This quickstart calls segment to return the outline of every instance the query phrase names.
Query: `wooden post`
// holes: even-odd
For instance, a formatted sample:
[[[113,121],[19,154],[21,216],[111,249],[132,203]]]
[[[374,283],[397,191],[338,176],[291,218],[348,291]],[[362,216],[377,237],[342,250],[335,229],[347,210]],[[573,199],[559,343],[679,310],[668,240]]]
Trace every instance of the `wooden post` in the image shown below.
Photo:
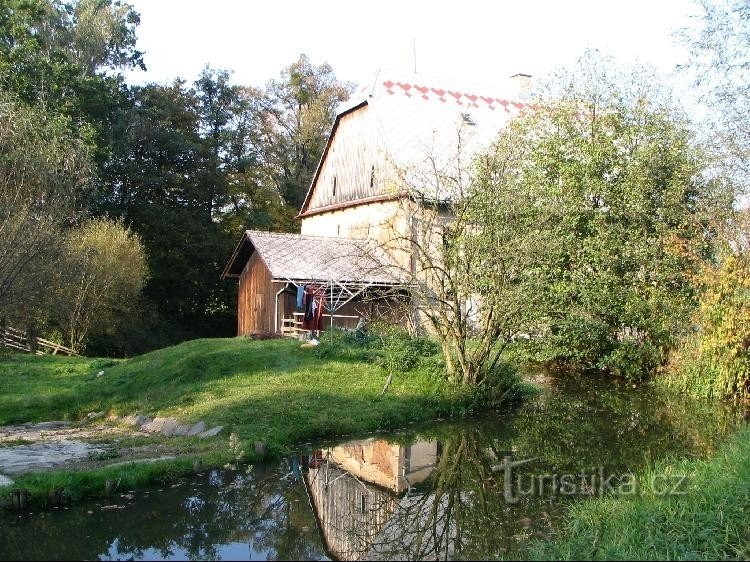
[[[23,511],[27,508],[28,504],[29,492],[27,489],[13,489],[11,494],[12,500],[12,505],[15,510],[19,511]]]
[[[392,374],[389,374],[386,381],[381,393],[381,395],[384,395],[387,391],[392,381]]]
[[[62,505],[64,496],[64,489],[60,488],[56,488],[58,489],[49,490],[48,495],[48,502],[47,502],[49,506],[57,506]]]
[[[38,348],[37,341],[37,335],[35,327],[32,325],[27,326],[27,345],[29,349],[32,354],[36,354]]]
[[[332,302],[328,302],[329,300],[332,301],[334,281],[331,278],[330,285],[331,288],[329,298],[326,303],[329,305],[330,319],[330,333],[331,344],[333,344],[333,315]]]
[[[254,446],[256,454],[261,457],[265,457],[266,456],[268,451],[267,448],[266,444],[260,441],[256,441]]]

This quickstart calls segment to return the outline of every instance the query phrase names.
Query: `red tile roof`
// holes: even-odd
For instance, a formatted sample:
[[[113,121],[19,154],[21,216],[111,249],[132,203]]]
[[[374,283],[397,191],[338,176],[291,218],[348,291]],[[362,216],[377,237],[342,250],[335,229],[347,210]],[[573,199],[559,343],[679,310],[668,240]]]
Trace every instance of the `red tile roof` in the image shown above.
[[[446,89],[422,84],[418,82],[396,81],[385,79],[379,85],[383,87],[386,94],[391,95],[403,95],[407,97],[417,96],[427,101],[451,102],[466,108],[485,106],[491,110],[500,109],[510,113],[509,105],[518,110],[530,106],[524,102],[498,97],[480,95],[457,89]]]

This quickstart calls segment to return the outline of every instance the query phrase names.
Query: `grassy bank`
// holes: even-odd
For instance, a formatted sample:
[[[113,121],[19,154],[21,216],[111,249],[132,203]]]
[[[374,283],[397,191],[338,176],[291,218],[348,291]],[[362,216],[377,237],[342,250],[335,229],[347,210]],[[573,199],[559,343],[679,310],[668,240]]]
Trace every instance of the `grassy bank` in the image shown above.
[[[81,420],[89,411],[123,416],[138,412],[151,416],[173,417],[190,424],[203,419],[209,427],[221,424],[225,429],[208,451],[204,440],[171,438],[181,442],[185,459],[145,466],[97,469],[84,474],[73,471],[22,476],[16,485],[28,487],[38,497],[45,496],[45,490],[67,488],[79,495],[103,492],[106,479],[116,480],[133,487],[162,476],[168,477],[191,471],[191,451],[216,464],[243,454],[245,460],[255,460],[254,445],[257,440],[265,443],[270,454],[278,454],[295,444],[317,438],[398,427],[464,412],[471,396],[447,385],[440,373],[439,357],[426,355],[412,359],[406,371],[393,371],[382,349],[342,342],[305,350],[293,339],[253,341],[244,338],[196,340],[126,360],[17,355],[0,357],[0,425],[56,420]],[[382,393],[388,374],[394,375],[386,393]],[[230,448],[229,435],[236,435]]]
[[[153,416],[168,416],[190,423],[203,419],[209,425],[224,425],[226,435],[234,432],[243,440],[261,440],[274,449],[323,435],[345,434],[387,428],[444,415],[461,404],[461,395],[456,395],[428,369],[421,366],[404,373],[395,373],[387,394],[381,395],[388,373],[376,364],[367,349],[357,353],[342,346],[329,353],[300,348],[299,342],[288,340],[250,341],[244,338],[195,340],[123,361],[80,358],[13,356],[0,361],[0,425],[33,421],[82,419],[89,412],[102,411],[120,416],[138,412]]]
[[[530,552],[531,558],[572,560],[587,559],[648,560],[731,559],[746,560],[750,555],[750,427],[745,426],[709,460],[688,460],[662,463],[638,477],[638,489],[643,492],[629,500],[618,497],[604,497],[581,502],[572,507],[564,531],[549,541],[535,543]],[[688,475],[683,495],[667,496],[653,492],[651,483],[657,474],[656,488],[663,489],[659,475]]]

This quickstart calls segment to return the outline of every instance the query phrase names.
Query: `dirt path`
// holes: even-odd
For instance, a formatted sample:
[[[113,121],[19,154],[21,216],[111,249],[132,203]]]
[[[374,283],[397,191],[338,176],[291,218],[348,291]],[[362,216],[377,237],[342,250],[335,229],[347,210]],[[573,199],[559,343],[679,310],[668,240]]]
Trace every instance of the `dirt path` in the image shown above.
[[[172,459],[184,452],[183,437],[210,438],[219,434],[223,429],[220,425],[207,430],[203,420],[193,425],[183,424],[172,418],[147,418],[138,414],[115,420],[116,424],[99,421],[103,414],[89,414],[94,417],[78,424],[61,421],[53,421],[34,424],[29,423],[12,426],[0,426],[0,486],[7,486],[13,483],[12,477],[28,472],[71,467],[92,468],[116,464],[136,463]]]
[[[10,443],[15,443],[19,441],[38,442],[48,442],[62,440],[95,440],[112,439],[136,435],[148,435],[147,433],[138,431],[130,431],[111,425],[104,424],[94,425],[74,425],[69,422],[54,421],[35,424],[30,423],[14,426],[0,426],[0,448]]]
[[[26,472],[67,466],[89,460],[103,454],[122,438],[137,436],[149,436],[145,432],[128,430],[108,425],[84,426],[73,426],[67,422],[44,422],[37,424],[28,424],[0,427],[0,485],[8,485],[8,477]]]

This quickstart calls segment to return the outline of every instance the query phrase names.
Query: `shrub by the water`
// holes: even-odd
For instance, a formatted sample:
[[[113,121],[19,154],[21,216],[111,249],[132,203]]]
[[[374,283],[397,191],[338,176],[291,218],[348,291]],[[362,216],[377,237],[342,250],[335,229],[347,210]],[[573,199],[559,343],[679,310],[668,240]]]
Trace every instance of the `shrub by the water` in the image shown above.
[[[439,347],[436,342],[426,337],[411,336],[404,330],[396,328],[381,329],[377,335],[381,352],[378,362],[386,371],[401,372],[409,372],[421,364],[423,359],[435,356],[439,351]]]
[[[745,253],[728,256],[720,267],[707,269],[703,276],[704,289],[701,296],[700,305],[695,316],[696,331],[685,339],[680,348],[673,354],[668,374],[660,380],[668,386],[693,395],[711,398],[750,397],[750,256]]]

